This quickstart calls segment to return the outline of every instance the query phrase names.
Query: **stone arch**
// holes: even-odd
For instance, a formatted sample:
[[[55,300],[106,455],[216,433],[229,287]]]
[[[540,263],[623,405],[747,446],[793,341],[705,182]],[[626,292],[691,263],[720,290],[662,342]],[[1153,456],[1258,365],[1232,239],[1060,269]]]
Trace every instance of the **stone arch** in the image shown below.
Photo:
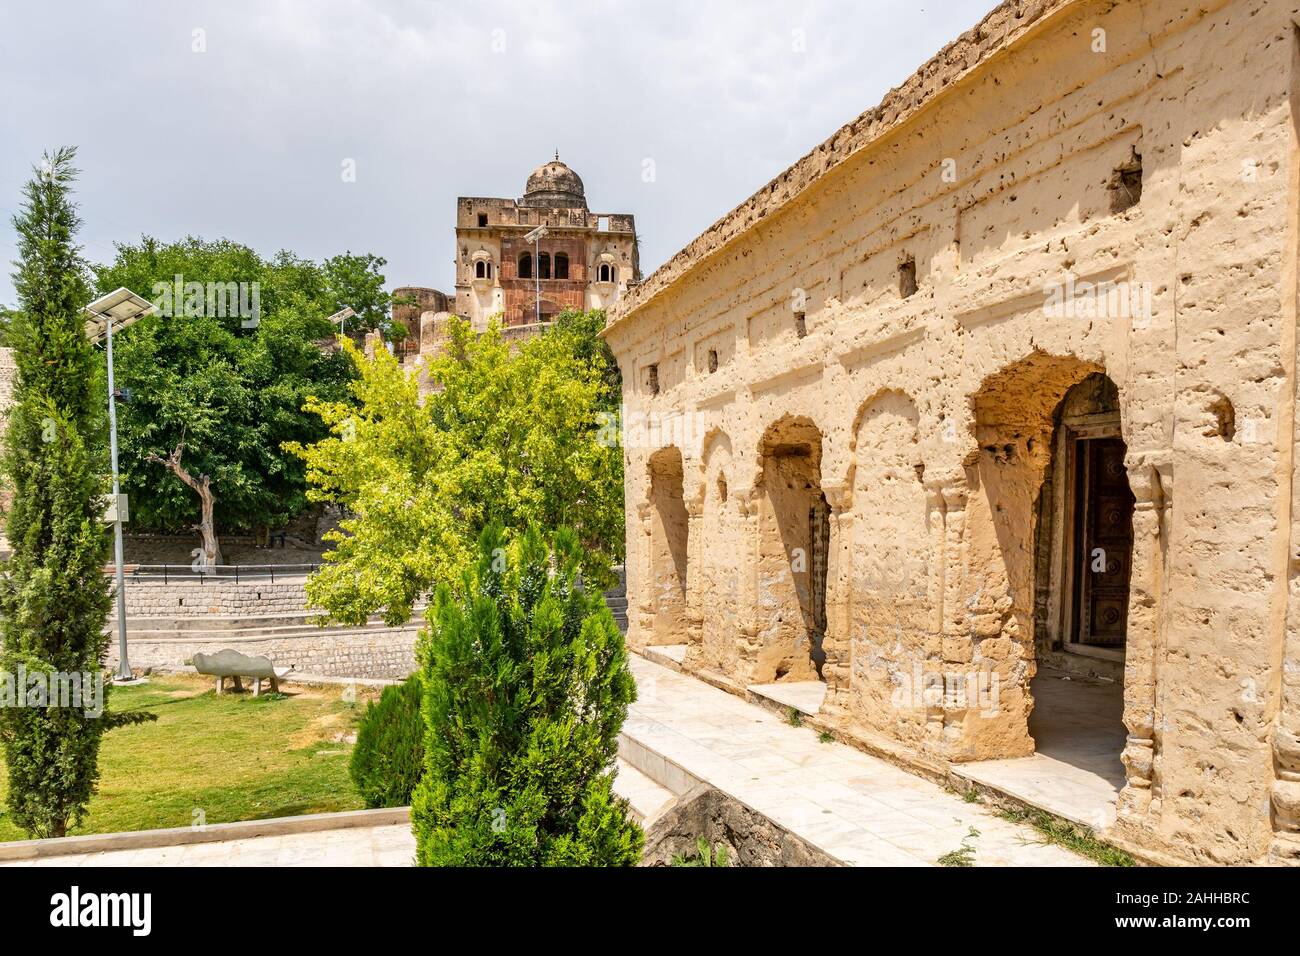
[[[759,499],[757,555],[758,610],[757,631],[749,658],[751,683],[820,680],[826,657],[823,645],[826,629],[826,581],[830,541],[830,508],[822,489],[821,468],[823,435],[811,418],[786,414],[767,429],[758,443]]]
[[[1100,655],[1063,656],[1060,631],[1052,622],[1083,577],[1092,574],[1095,592],[1128,606],[1128,589],[1112,587],[1106,576],[1122,572],[1127,583],[1133,559],[1133,497],[1125,464],[1119,389],[1097,362],[1037,351],[987,377],[971,399],[976,447],[964,461],[970,493],[966,511],[963,607],[954,608],[948,623],[959,622],[969,641],[944,654],[949,667],[962,662],[986,679],[997,706],[944,712],[946,736],[959,740],[957,759],[1022,756],[1037,749],[1049,755],[1048,734],[1071,748],[1102,726],[1115,753],[1100,760],[1117,789],[1124,781],[1118,761],[1125,737],[1121,721],[1123,664]],[[1062,559],[1083,554],[1097,516],[1108,508],[1117,526],[1106,547],[1114,551],[1100,569]],[[1030,688],[1041,667],[1067,668],[1077,676],[1108,675],[1116,692],[1094,710],[1079,701],[1085,681],[1064,682],[1047,673]],[[1035,693],[1044,701],[1035,715]]]
[[[919,410],[909,395],[897,390],[882,390],[862,405],[850,437],[850,464],[845,488],[852,506],[846,535],[850,565],[849,622],[851,671],[850,706],[856,717],[874,730],[922,746],[926,728],[926,711],[919,690],[921,672],[937,655],[939,638],[933,626],[931,573],[932,547],[928,499],[923,483]]]
[[[686,643],[688,629],[686,592],[688,567],[689,521],[683,490],[684,467],[682,453],[676,446],[668,446],[653,453],[648,459],[649,541],[646,582],[650,599],[652,620],[646,642],[657,645]]]

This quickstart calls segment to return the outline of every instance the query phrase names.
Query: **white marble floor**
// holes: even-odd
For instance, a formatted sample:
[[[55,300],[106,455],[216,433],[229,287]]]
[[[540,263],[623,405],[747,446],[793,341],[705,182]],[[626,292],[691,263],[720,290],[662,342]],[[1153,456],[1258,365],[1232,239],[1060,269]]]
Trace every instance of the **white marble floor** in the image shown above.
[[[751,685],[747,688],[750,692],[774,701],[784,706],[793,708],[803,714],[816,715],[824,702],[827,686],[823,681],[798,681],[791,682]]]
[[[644,746],[726,792],[845,863],[869,866],[929,866],[964,844],[974,849],[972,861],[976,866],[1088,866],[1090,862],[1060,847],[1046,845],[1034,829],[1001,819],[983,805],[965,802],[961,797],[884,761],[837,743],[822,743],[814,731],[790,726],[780,715],[635,655],[630,659],[640,692],[623,732]]]
[[[1122,721],[1123,691],[1119,684],[1084,679],[1043,668],[1035,678],[1031,687],[1035,702],[1028,727],[1037,747],[1032,757],[979,762],[957,766],[955,771],[971,780],[992,787],[1069,820],[1102,831],[1115,823],[1117,797],[1126,780],[1120,757],[1127,735]]]

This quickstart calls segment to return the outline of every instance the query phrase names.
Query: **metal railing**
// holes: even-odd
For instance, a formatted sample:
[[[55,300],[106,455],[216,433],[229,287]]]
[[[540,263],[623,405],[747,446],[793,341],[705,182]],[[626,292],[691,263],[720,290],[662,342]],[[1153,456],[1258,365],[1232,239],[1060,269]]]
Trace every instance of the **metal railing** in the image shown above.
[[[127,581],[158,580],[165,582],[198,580],[201,585],[210,579],[223,582],[268,579],[274,584],[277,572],[282,577],[295,577],[313,573],[321,566],[317,563],[285,564],[245,564],[215,565],[199,568],[190,565],[176,564],[128,564],[125,569]],[[113,574],[113,568],[109,567],[104,569],[104,574]]]

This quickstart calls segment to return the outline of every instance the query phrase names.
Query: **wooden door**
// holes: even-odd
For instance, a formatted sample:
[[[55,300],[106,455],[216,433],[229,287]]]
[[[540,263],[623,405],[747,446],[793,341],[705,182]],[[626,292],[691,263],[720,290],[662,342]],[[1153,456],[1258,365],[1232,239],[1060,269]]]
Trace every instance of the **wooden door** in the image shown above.
[[[1081,549],[1077,556],[1079,578],[1076,634],[1080,643],[1093,646],[1122,647],[1125,643],[1133,545],[1132,519],[1135,499],[1129,487],[1124,461],[1126,446],[1120,438],[1079,439],[1074,459],[1078,470],[1077,516]]]

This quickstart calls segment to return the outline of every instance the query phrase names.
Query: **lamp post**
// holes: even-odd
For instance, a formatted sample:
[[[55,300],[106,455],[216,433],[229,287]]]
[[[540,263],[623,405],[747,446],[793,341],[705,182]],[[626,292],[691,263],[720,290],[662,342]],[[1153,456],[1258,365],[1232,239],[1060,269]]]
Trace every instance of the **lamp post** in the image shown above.
[[[152,304],[125,288],[120,288],[88,304],[83,311],[89,316],[85,326],[86,335],[94,345],[106,340],[106,350],[112,481],[114,537],[119,649],[119,665],[115,683],[133,682],[134,678],[129,665],[127,644],[122,525],[127,509],[119,484],[116,402],[113,356],[113,336],[114,326],[121,330],[157,310]]]
[[[544,225],[540,225],[525,236],[525,242],[532,241],[535,245],[534,268],[536,298],[536,323],[540,326],[540,239],[548,236],[548,228]]]
[[[344,307],[343,309],[335,313],[328,318],[328,321],[340,324],[340,335],[345,334],[345,329],[346,319],[356,315],[355,311],[350,307]]]

